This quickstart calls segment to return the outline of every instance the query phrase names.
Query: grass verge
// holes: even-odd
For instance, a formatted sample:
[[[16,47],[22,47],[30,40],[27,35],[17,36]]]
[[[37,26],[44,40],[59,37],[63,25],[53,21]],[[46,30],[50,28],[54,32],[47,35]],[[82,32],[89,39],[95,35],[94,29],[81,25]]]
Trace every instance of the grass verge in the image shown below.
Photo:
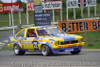
[[[10,46],[9,48],[7,44],[3,46],[0,50],[1,51],[12,51],[13,50]]]

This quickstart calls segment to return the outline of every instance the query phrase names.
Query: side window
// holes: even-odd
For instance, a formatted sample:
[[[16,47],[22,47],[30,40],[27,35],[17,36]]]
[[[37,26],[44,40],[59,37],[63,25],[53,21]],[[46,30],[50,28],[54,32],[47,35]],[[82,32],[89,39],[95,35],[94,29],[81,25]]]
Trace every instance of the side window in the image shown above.
[[[34,29],[29,29],[27,32],[27,37],[37,37],[37,36]]]
[[[23,31],[19,33],[16,37],[21,37],[19,36],[24,37],[24,34],[25,30],[23,30]]]

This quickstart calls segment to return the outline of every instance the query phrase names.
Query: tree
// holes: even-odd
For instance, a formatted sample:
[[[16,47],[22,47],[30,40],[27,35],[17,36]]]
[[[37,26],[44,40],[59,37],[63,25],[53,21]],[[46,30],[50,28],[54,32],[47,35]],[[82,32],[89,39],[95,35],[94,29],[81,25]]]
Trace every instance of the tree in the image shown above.
[[[0,1],[0,3],[3,3],[1,0]]]
[[[21,4],[21,8],[25,10],[23,11],[26,12],[26,3],[22,2],[21,0],[17,0],[17,2]]]

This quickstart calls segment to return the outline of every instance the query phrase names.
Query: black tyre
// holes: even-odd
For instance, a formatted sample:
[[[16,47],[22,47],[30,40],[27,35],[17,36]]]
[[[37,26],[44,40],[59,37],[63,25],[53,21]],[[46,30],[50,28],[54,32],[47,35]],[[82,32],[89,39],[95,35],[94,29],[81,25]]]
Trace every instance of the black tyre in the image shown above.
[[[50,49],[47,45],[43,45],[42,48],[42,55],[47,56],[51,55],[51,53],[52,53]]]
[[[19,45],[15,45],[13,49],[16,56],[17,55],[24,55],[25,54],[24,50],[23,52]]]
[[[72,51],[71,54],[78,54],[82,51],[78,50],[80,51]]]

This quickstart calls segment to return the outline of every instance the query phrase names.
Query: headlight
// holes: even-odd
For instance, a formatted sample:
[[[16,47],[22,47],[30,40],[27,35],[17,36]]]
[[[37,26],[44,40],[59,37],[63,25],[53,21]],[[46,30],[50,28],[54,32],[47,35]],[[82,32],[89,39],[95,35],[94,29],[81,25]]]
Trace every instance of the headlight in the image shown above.
[[[58,42],[57,40],[56,45],[59,45],[59,41]]]
[[[82,39],[81,37],[80,42],[83,42],[83,38]]]
[[[53,41],[50,41],[50,44],[53,45]]]

